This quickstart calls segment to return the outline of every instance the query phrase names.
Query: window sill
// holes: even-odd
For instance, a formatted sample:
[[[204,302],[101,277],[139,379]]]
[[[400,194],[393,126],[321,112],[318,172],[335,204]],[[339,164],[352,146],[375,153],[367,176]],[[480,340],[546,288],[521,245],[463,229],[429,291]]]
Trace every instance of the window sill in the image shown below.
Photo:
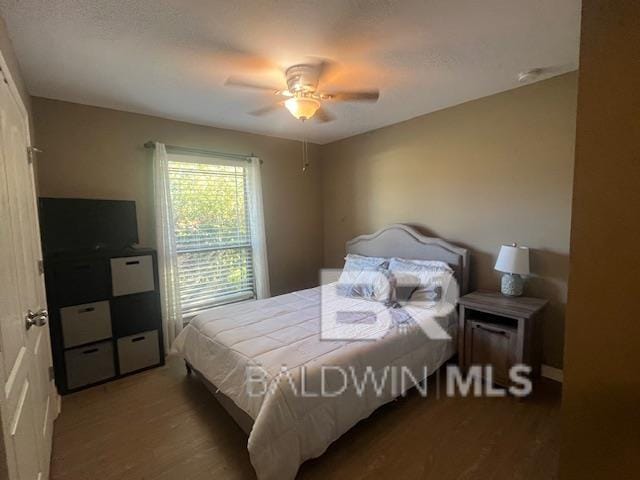
[[[183,315],[183,326],[188,325],[192,319],[206,311],[233,304],[242,303],[256,300],[255,296],[248,298],[230,299],[226,301],[222,301],[221,303],[214,305],[210,307],[204,308],[195,312],[192,312],[186,315]]]

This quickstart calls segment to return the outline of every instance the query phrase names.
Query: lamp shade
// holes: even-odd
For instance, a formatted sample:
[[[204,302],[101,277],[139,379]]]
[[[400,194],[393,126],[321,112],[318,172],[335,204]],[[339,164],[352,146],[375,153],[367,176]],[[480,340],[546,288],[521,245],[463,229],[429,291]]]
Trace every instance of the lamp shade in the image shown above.
[[[308,120],[313,116],[320,107],[320,103],[317,99],[310,97],[292,97],[285,101],[285,106],[294,117],[300,120]]]
[[[497,261],[495,265],[495,270],[507,273],[525,275],[530,274],[529,263],[529,248],[527,247],[512,245],[503,245],[500,250]]]

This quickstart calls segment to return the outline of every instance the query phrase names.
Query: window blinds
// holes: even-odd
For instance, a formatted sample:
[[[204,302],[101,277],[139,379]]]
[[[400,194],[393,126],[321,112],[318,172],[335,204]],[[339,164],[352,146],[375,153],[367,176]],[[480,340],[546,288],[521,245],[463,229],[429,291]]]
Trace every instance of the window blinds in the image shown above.
[[[172,206],[174,215],[181,304],[185,316],[213,306],[254,297],[255,293],[250,226],[248,208],[248,196],[247,167],[238,162],[221,161],[217,164],[214,159],[201,159],[189,156],[189,161],[179,161],[174,159],[185,159],[184,155],[169,156],[169,176]]]

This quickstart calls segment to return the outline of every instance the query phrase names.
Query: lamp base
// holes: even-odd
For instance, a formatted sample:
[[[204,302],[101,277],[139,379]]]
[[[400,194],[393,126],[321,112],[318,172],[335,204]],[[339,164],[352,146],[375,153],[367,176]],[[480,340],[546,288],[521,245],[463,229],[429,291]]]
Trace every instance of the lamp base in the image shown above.
[[[509,296],[521,296],[523,292],[524,283],[524,279],[518,274],[514,274],[504,273],[501,280],[501,294]]]

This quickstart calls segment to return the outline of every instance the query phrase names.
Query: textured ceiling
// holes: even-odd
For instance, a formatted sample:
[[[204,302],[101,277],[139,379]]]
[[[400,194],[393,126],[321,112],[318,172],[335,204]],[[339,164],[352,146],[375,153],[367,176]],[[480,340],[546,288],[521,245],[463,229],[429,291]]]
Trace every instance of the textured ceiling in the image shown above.
[[[364,132],[463,102],[520,86],[517,73],[534,67],[550,68],[540,79],[576,69],[578,59],[580,0],[335,0],[313,1],[289,0],[126,0],[0,0],[0,12],[5,19],[30,92],[34,95],[188,121],[196,123],[324,143]],[[225,78],[232,75],[283,86],[282,68],[311,57],[331,59],[338,64],[324,84],[325,90],[379,87],[382,96],[377,104],[340,103],[326,106],[338,119],[331,123],[299,122],[283,109],[260,119],[246,113],[273,102],[270,93],[224,87]]]

